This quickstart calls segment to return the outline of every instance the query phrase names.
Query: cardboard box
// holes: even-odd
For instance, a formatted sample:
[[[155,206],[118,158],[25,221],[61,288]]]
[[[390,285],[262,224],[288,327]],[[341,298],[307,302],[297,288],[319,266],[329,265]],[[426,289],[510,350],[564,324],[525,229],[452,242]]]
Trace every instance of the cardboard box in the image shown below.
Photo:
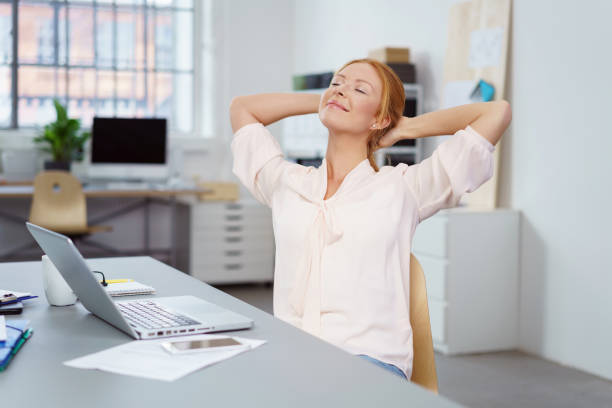
[[[385,63],[410,63],[410,52],[409,48],[384,47],[382,48],[376,49],[369,51],[368,56],[370,58],[378,60]]]

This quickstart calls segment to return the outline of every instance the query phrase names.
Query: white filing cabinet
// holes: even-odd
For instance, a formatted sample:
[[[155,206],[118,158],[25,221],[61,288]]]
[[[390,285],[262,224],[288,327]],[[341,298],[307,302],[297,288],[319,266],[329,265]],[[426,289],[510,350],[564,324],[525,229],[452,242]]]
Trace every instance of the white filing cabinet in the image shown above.
[[[477,211],[466,208],[456,208],[441,211],[418,226],[414,237],[413,252],[422,265],[426,278],[433,342],[436,350],[446,354],[454,354],[513,349],[518,347],[519,287],[519,211],[501,209]]]
[[[208,283],[271,282],[273,278],[275,249],[271,213],[268,208],[254,201],[241,201],[236,203],[220,202],[202,202],[191,206],[190,249],[190,272],[192,276]]]

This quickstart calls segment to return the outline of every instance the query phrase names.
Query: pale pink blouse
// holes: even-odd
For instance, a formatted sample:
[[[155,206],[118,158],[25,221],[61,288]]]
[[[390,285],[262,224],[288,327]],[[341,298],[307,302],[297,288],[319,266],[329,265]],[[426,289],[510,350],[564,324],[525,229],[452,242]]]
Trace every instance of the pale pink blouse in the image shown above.
[[[233,171],[255,197],[272,209],[276,251],[273,301],[274,315],[353,354],[365,354],[398,367],[411,377],[413,353],[412,334],[409,316],[409,269],[412,240],[417,224],[442,209],[455,206],[463,193],[473,191],[492,176],[494,146],[471,127],[459,131],[438,146],[432,156],[415,165],[384,166],[377,173],[366,158],[349,172],[334,195],[324,201],[327,185],[327,166],[325,159],[319,168],[307,167],[284,160],[279,144],[262,123],[251,123],[236,131],[231,147],[234,157]]]

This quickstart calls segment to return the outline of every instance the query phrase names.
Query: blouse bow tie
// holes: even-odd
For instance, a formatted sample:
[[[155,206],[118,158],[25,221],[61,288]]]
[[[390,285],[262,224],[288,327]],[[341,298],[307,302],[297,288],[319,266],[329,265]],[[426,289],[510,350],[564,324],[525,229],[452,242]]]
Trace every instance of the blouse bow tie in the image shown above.
[[[322,256],[325,246],[335,243],[342,237],[343,232],[339,227],[333,211],[325,200],[309,201],[314,205],[318,207],[315,218],[308,230],[305,239],[305,246],[303,254],[299,261],[296,273],[295,284],[290,294],[290,303],[297,315],[302,318],[302,329],[316,335],[320,335],[321,293],[321,270]],[[309,296],[310,300],[307,305],[305,301],[309,286],[314,296]]]

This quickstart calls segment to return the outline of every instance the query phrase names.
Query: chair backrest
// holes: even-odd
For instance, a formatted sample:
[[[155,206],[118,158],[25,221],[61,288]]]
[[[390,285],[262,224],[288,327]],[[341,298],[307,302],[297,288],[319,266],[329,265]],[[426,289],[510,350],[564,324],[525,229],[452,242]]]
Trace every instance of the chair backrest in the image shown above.
[[[430,321],[424,272],[419,262],[415,256],[411,253],[410,262],[410,318],[413,334],[413,365],[411,381],[420,385],[438,394],[438,385],[432,338]]]
[[[68,172],[62,171],[45,171],[39,173],[34,180],[34,194],[29,218],[30,222],[54,231],[63,233],[78,232],[87,230],[86,200],[79,180]]]

